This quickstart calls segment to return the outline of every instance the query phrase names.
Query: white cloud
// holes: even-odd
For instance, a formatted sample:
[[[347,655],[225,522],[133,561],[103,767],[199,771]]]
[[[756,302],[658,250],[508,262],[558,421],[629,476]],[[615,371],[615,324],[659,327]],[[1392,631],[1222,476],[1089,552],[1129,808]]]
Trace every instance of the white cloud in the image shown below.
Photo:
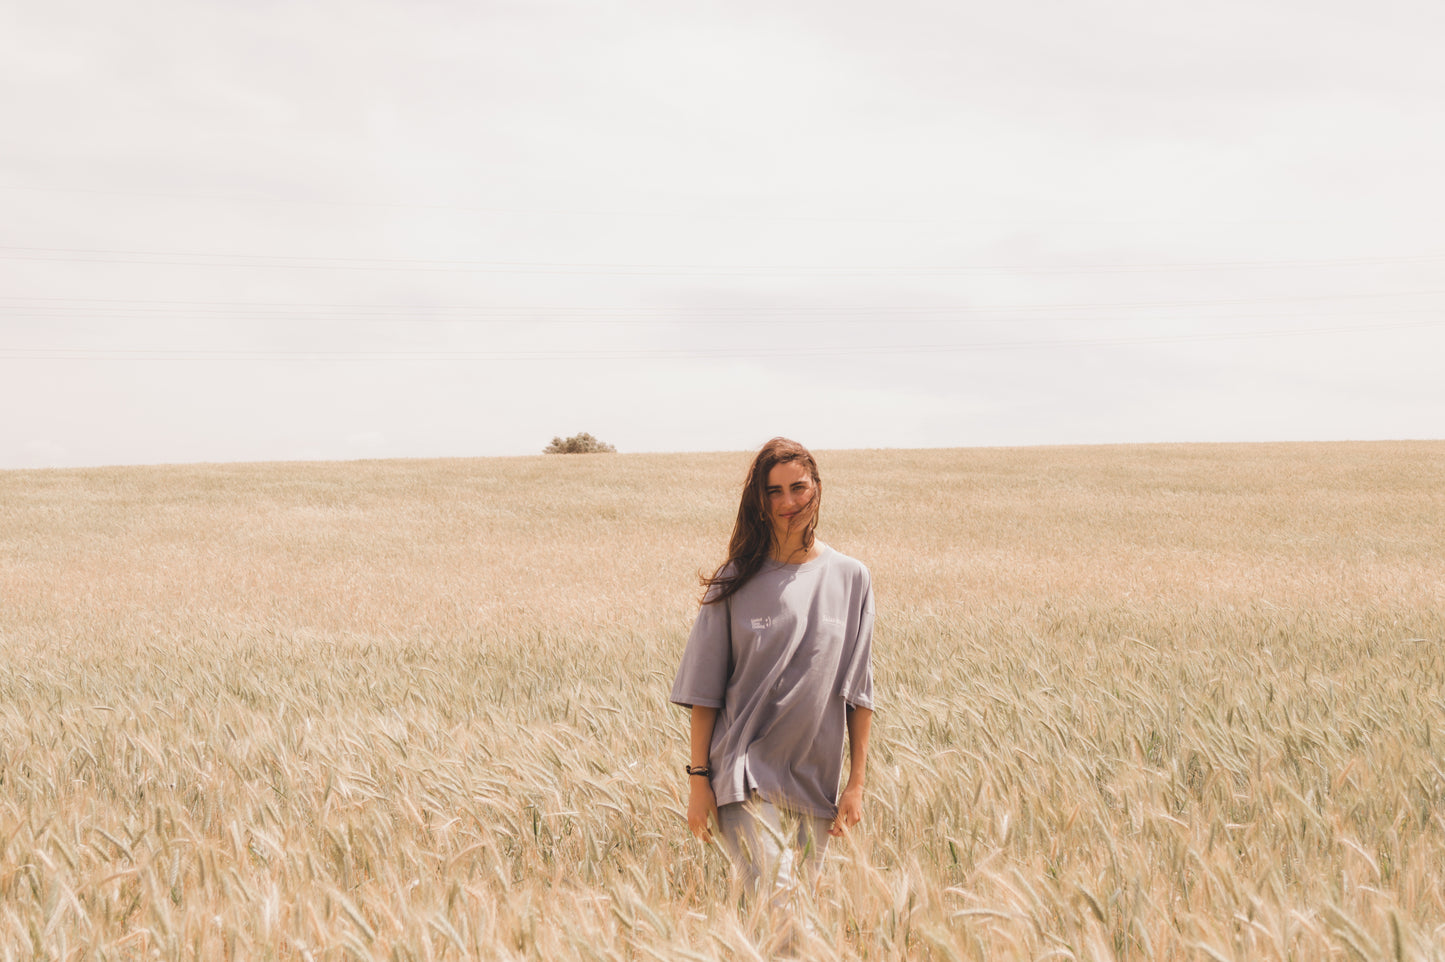
[[[31,463],[30,437],[48,438],[69,462],[532,453],[554,434],[588,430],[627,449],[742,448],[782,429],[820,447],[1260,437],[1416,436],[1445,421],[1426,359],[1441,356],[1441,329],[1392,326],[1439,316],[1445,273],[1436,227],[1445,215],[1445,130],[1436,120],[1445,64],[1433,51],[1444,8],[1391,0],[1375,7],[1290,0],[1180,8],[1149,3],[992,5],[813,3],[754,8],[650,2],[521,4],[113,5],[77,0],[10,10],[0,36],[0,84],[28,94],[0,104],[11,148],[0,176],[0,407],[33,412],[24,429],[0,425],[0,466]],[[1267,332],[1288,327],[1317,333],[1270,339],[1147,342],[1146,338]],[[151,351],[151,360],[35,358],[36,351]],[[197,267],[197,252],[271,256]],[[932,275],[876,268],[971,267]],[[724,267],[703,277],[666,266]],[[591,350],[606,359],[544,359]]]

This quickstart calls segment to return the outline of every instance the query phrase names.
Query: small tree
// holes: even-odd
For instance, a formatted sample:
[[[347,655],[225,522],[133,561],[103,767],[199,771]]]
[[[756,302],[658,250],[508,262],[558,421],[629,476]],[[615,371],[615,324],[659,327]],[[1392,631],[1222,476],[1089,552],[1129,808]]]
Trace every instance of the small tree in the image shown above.
[[[616,449],[613,445],[600,441],[588,433],[584,432],[565,439],[554,437],[543,453],[550,454],[597,453],[615,453]]]

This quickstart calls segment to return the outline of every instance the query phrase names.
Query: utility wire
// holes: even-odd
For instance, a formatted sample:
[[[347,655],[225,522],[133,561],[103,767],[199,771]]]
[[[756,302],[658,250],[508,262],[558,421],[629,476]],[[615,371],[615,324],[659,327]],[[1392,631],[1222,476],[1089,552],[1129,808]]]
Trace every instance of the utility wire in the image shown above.
[[[305,197],[284,197],[271,194],[230,194],[218,192],[0,184],[0,191],[11,193],[43,193],[229,203],[249,206],[258,204],[307,207],[434,211],[493,214],[512,216],[585,217],[814,223],[863,223],[909,225],[987,225],[1020,228],[1065,225],[1163,226],[1178,224],[1180,219],[1083,217],[1037,218],[1031,219],[984,217],[973,211],[960,211],[948,216],[917,216],[855,212],[816,214],[777,211],[645,209],[641,208],[544,207],[447,202],[385,201]],[[1316,218],[1222,218],[1205,221],[1212,225],[1287,225],[1335,223],[1337,218],[1327,215]]]
[[[806,214],[779,212],[710,211],[609,208],[570,208],[391,201],[373,201],[315,198],[289,198],[270,195],[240,195],[216,193],[151,190],[124,190],[72,187],[55,187],[20,185],[0,185],[0,191],[52,193],[222,202],[247,205],[260,204],[400,210],[440,211],[528,216],[625,218],[823,223],[873,223],[911,225],[928,224],[956,224],[966,216],[969,223],[1003,223],[1011,225],[1030,225],[1060,223],[1094,223],[1127,224],[1136,222],[1125,220],[1043,221],[990,221],[963,214],[953,218],[892,216],[857,213],[833,214]]]
[[[26,261],[208,267],[395,272],[492,273],[637,276],[722,276],[745,275],[782,276],[941,276],[954,275],[1131,273],[1330,268],[1416,264],[1445,260],[1445,254],[1321,259],[1208,261],[1158,264],[1030,265],[875,266],[662,264],[341,257],[91,248],[36,247],[0,245],[0,258]]]
[[[424,313],[459,312],[475,316],[541,314],[611,317],[616,316],[713,316],[726,317],[760,315],[862,315],[889,318],[906,315],[1146,310],[1224,307],[1261,304],[1283,304],[1373,300],[1402,297],[1431,297],[1445,294],[1445,289],[1412,290],[1232,298],[1015,304],[863,305],[798,305],[776,304],[700,307],[682,305],[661,307],[616,305],[611,306],[422,304],[150,299],[0,295],[0,310],[22,311],[61,311],[107,313],[114,311],[192,314],[214,309],[237,309],[237,313],[333,313],[359,316],[366,314],[409,317]]]
[[[667,314],[617,315],[573,314],[564,310],[508,314],[419,316],[406,313],[348,313],[244,312],[209,310],[158,313],[138,310],[124,311],[87,311],[60,313],[37,311],[0,311],[0,320],[55,321],[101,321],[114,324],[138,321],[172,322],[185,321],[264,323],[274,322],[301,323],[424,325],[566,325],[597,328],[652,327],[695,328],[765,325],[771,328],[878,325],[919,327],[926,326],[1007,324],[1013,326],[1053,322],[1081,323],[1108,320],[1142,320],[1136,317],[1081,315],[1075,312],[1000,317],[986,312],[964,312],[954,315],[923,316],[913,315],[896,316],[885,311],[860,314],[788,316],[784,311],[778,315],[692,316],[690,312],[671,312]],[[1438,314],[1445,310],[1441,305],[1374,309],[1250,312],[1233,311],[1223,314],[1181,314],[1155,315],[1147,318],[1150,322],[1181,321],[1197,322],[1371,317],[1377,320],[1404,315]]]
[[[1427,328],[1445,326],[1445,317],[1426,321],[1262,331],[1238,331],[1164,335],[1135,335],[1087,338],[1059,338],[914,345],[818,346],[761,350],[756,348],[730,348],[473,351],[296,351],[121,348],[0,348],[0,360],[191,360],[424,361],[696,360],[737,359],[818,358],[822,357],[935,355],[942,353],[977,353],[1008,350],[1106,347],[1313,336]]]

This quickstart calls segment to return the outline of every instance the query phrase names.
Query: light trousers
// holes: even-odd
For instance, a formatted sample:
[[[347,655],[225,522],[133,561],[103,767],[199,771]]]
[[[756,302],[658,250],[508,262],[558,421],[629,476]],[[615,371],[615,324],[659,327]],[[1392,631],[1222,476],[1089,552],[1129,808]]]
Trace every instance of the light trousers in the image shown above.
[[[749,801],[718,806],[718,817],[721,843],[749,896],[766,898],[775,909],[786,909],[798,875],[809,885],[815,882],[823,864],[832,820],[779,808],[755,795]]]

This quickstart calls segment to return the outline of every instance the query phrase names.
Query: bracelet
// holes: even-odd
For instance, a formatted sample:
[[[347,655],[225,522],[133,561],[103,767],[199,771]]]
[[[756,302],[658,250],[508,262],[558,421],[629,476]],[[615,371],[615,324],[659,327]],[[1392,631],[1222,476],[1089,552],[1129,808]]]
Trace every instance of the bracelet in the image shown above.
[[[709,766],[699,766],[685,765],[685,771],[690,776],[696,776],[711,777],[713,773]]]

